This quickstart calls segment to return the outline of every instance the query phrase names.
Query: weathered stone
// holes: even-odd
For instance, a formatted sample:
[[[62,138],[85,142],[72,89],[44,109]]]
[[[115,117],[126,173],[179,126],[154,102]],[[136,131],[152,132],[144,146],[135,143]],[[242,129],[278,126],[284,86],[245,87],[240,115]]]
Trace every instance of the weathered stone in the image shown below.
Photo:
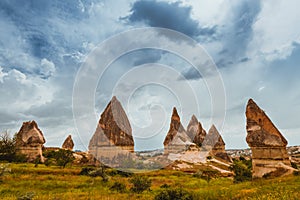
[[[165,153],[174,153],[184,151],[188,149],[190,144],[192,144],[192,142],[190,138],[187,134],[185,130],[180,121],[180,118],[175,107],[174,106],[171,119],[170,126],[168,133],[165,139],[163,144],[164,144]]]
[[[70,134],[65,140],[63,144],[62,145],[63,150],[64,149],[71,150],[72,152],[74,145],[74,143]]]
[[[192,142],[201,147],[206,135],[206,131],[203,128],[201,124],[197,119],[195,115],[193,115],[187,127],[187,135],[191,138]]]
[[[261,110],[255,102],[251,98],[248,102],[246,109],[247,126],[246,127],[247,131],[247,135],[246,140],[251,149],[252,155],[253,177],[262,177],[268,174],[275,174],[279,175],[290,174],[291,170],[282,171],[282,167],[281,164],[286,165],[289,170],[291,165],[286,148],[287,144],[286,140],[268,117],[263,110]],[[282,173],[277,173],[277,171],[281,171]],[[277,167],[280,166],[280,169]]]
[[[205,138],[202,145],[204,149],[210,151],[210,153],[211,155],[222,159],[226,161],[231,162],[231,160],[229,156],[227,154],[225,150],[225,143],[222,138],[217,129],[214,125],[212,125],[208,132],[208,133]]]
[[[132,135],[132,130],[129,121],[125,112],[121,104],[115,96],[114,96],[107,106],[102,114],[98,124],[96,130],[89,143],[89,152],[95,157],[99,160],[107,159],[110,163],[112,159],[120,154],[125,154],[134,151],[134,143]],[[105,164],[111,164],[107,163]]]
[[[209,149],[224,151],[225,149],[225,144],[221,136],[218,131],[214,125],[212,125],[207,134],[203,143],[203,147],[206,148],[211,148]]]
[[[45,143],[45,139],[42,132],[38,127],[37,123],[34,121],[29,121],[27,122],[23,122],[23,124],[16,136],[16,145],[18,152],[27,156],[28,161],[33,161],[37,159],[40,159],[43,163],[44,159],[42,153],[43,144]]]

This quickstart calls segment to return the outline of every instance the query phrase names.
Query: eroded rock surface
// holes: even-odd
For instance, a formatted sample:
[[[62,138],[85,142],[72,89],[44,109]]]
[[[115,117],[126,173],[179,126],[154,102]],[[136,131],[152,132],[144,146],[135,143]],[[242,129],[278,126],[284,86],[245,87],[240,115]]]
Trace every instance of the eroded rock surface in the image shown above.
[[[74,143],[70,134],[65,140],[63,144],[62,145],[63,150],[64,149],[71,150],[72,152],[74,145]]]
[[[29,121],[27,122],[23,122],[23,124],[16,136],[16,145],[18,152],[27,156],[28,161],[33,161],[37,159],[40,159],[43,163],[44,159],[42,153],[43,144],[45,143],[45,139],[42,132],[38,127],[37,123],[34,121]]]
[[[206,135],[206,132],[199,121],[198,120],[195,115],[193,115],[187,127],[187,134],[191,139],[191,141],[200,147],[201,147]]]
[[[270,119],[263,110],[259,108],[257,104],[251,99],[248,102],[246,109],[247,126],[246,127],[247,131],[247,135],[246,140],[252,151],[252,155],[253,177],[261,177],[266,176],[269,174],[281,176],[282,175],[289,174],[293,171],[289,170],[291,165],[289,158],[286,147],[287,145],[287,141],[275,126]]]
[[[174,106],[171,118],[170,127],[167,135],[165,139],[163,144],[164,144],[165,153],[174,153],[184,151],[188,149],[189,145],[193,144],[190,138],[187,134],[184,128],[181,123],[180,118],[178,114],[177,110]]]
[[[215,126],[216,125],[212,125],[208,132],[208,133],[205,138],[202,145],[204,149],[210,151],[210,153],[211,155],[222,159],[226,161],[231,162],[231,160],[229,156],[227,154],[225,150],[225,143],[222,138],[222,137]]]
[[[89,143],[89,152],[95,156],[98,160],[103,159],[109,160],[107,162],[111,162],[115,157],[122,154],[123,155],[130,152],[134,152],[134,143],[132,135],[132,129],[126,114],[121,104],[114,95],[102,114],[98,124],[96,130]],[[112,163],[105,163],[110,164]]]

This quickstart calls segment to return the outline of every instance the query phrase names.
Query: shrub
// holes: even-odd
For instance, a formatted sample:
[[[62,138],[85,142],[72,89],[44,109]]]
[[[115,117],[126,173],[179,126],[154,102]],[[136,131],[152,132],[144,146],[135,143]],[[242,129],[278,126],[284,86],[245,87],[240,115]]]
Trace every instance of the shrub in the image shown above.
[[[7,131],[5,132],[0,134],[0,160],[4,161],[13,162],[26,162],[26,156],[22,154],[18,154],[17,152],[16,145],[16,138],[15,136],[11,138],[8,133]]]
[[[48,151],[43,154],[47,159],[45,162],[46,167],[47,166],[53,164],[55,164],[62,167],[63,169],[69,163],[71,163],[75,158],[72,151],[63,149],[59,149],[58,151]]]
[[[88,176],[90,172],[95,170],[95,168],[91,167],[83,167],[80,172],[79,175],[84,175]]]
[[[126,185],[124,183],[116,182],[110,187],[110,190],[112,190],[120,192],[125,192],[126,190]]]
[[[161,185],[160,188],[170,188],[171,186],[165,183],[166,184]]]
[[[133,176],[133,173],[131,172],[119,170],[113,169],[112,169],[106,173],[111,176],[113,176],[119,175],[120,176],[125,177],[129,177]]]
[[[247,181],[252,180],[252,161],[250,160],[245,160],[241,159],[243,160],[234,160],[233,164],[230,167],[230,168],[234,173],[234,181],[235,183]]]
[[[146,190],[150,190],[151,185],[151,181],[148,177],[144,176],[136,176],[131,179],[130,180],[130,181],[133,185],[131,189],[132,191],[137,193],[141,193]]]
[[[200,170],[192,176],[206,180],[208,183],[211,179],[216,178],[220,176],[220,172],[216,170],[208,168],[206,169]]]
[[[291,166],[296,169],[298,169],[298,167],[296,163],[295,162],[291,162]]]
[[[17,200],[32,200],[34,198],[35,194],[31,192],[27,193],[25,195],[19,196],[18,195]]]
[[[295,170],[294,172],[293,170],[293,175],[295,176],[299,176],[300,175],[300,171],[299,170]]]
[[[101,165],[99,168],[87,167],[82,168],[81,173],[80,171],[79,175],[84,175],[94,177],[100,177],[98,176],[102,177],[103,181],[106,182],[110,179],[109,178],[105,171],[105,166]]]
[[[189,192],[180,188],[170,189],[171,188],[160,191],[160,192],[156,195],[154,199],[157,200],[192,200],[194,199],[192,194]]]

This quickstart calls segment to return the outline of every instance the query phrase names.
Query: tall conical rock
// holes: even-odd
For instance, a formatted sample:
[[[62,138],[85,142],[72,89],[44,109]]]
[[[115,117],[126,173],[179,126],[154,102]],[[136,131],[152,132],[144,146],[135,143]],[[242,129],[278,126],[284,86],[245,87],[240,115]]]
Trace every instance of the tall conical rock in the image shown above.
[[[250,147],[268,147],[266,146],[273,147],[275,146],[280,147],[286,147],[287,145],[287,141],[282,135],[272,122],[268,116],[266,115],[264,111],[260,109],[256,103],[251,99],[249,99],[246,110],[247,125],[246,130],[247,128],[247,136],[246,140],[247,142]]]
[[[216,125],[212,125],[208,132],[208,133],[205,138],[202,147],[203,145],[203,148],[210,151],[210,154],[214,156],[222,159],[226,161],[231,162],[231,160],[225,150],[225,143],[222,137],[219,132],[215,126]]]
[[[72,137],[70,134],[65,140],[62,145],[63,150],[64,149],[71,150],[72,152],[74,145],[74,141],[73,143]]]
[[[203,143],[203,146],[209,148],[211,148],[215,150],[225,150],[225,142],[224,142],[222,137],[215,126],[216,125],[212,125],[207,134]]]
[[[45,139],[42,132],[38,127],[37,123],[34,121],[29,121],[27,122],[23,122],[23,123],[19,131],[16,136],[16,145],[18,152],[27,156],[28,161],[33,161],[39,158],[42,162],[44,159],[42,155],[42,149],[44,142],[45,144]]]
[[[174,106],[171,118],[170,127],[166,137],[163,144],[164,144],[166,154],[167,153],[174,152],[178,152],[186,150],[188,147],[192,142],[190,138],[187,134],[184,128],[181,123],[180,118],[178,114],[177,110]]]
[[[98,124],[96,130],[89,143],[89,150],[92,154],[98,158],[101,157],[107,157],[111,159],[116,156],[120,153],[123,153],[127,151],[132,152],[134,151],[134,143],[132,135],[132,129],[126,114],[121,104],[114,95],[102,114]]]
[[[265,113],[252,99],[249,99],[246,109],[246,113],[247,123],[246,127],[247,131],[247,135],[246,140],[251,149],[252,155],[253,177],[262,177],[265,175],[272,175],[279,176],[292,173],[291,165],[288,154],[286,149],[287,141]]]
[[[195,115],[193,115],[187,127],[187,135],[191,138],[192,142],[201,147],[206,135],[206,132],[199,121],[198,120]]]

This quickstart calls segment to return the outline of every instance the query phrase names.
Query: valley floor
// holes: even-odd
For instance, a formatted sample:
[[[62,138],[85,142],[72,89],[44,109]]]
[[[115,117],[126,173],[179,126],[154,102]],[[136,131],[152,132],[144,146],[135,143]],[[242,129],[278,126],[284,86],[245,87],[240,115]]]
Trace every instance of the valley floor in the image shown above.
[[[31,199],[39,199],[44,200],[49,199],[53,200],[55,199],[70,200],[74,199],[79,200],[91,199],[116,200],[120,199],[124,200],[139,199],[146,199],[144,200],[154,199],[155,195],[164,189],[160,187],[166,183],[172,188],[178,187],[188,191],[193,194],[194,199],[288,199],[299,199],[300,195],[300,176],[291,176],[282,178],[257,180],[234,184],[232,179],[226,178],[221,178],[213,179],[208,182],[204,180],[187,173],[176,171],[160,170],[147,173],[142,175],[148,176],[152,182],[151,190],[138,194],[131,192],[130,189],[131,185],[129,181],[130,177],[126,177],[119,175],[110,176],[108,182],[103,182],[101,177],[94,178],[89,176],[77,175],[81,172],[81,167],[70,167],[63,169],[55,166],[47,167],[41,164],[36,167],[32,164],[8,164],[9,172],[2,176],[0,180],[0,199],[25,199],[25,197],[34,197]],[[110,187],[116,182],[121,182],[126,184],[126,190],[122,193],[110,190]]]

